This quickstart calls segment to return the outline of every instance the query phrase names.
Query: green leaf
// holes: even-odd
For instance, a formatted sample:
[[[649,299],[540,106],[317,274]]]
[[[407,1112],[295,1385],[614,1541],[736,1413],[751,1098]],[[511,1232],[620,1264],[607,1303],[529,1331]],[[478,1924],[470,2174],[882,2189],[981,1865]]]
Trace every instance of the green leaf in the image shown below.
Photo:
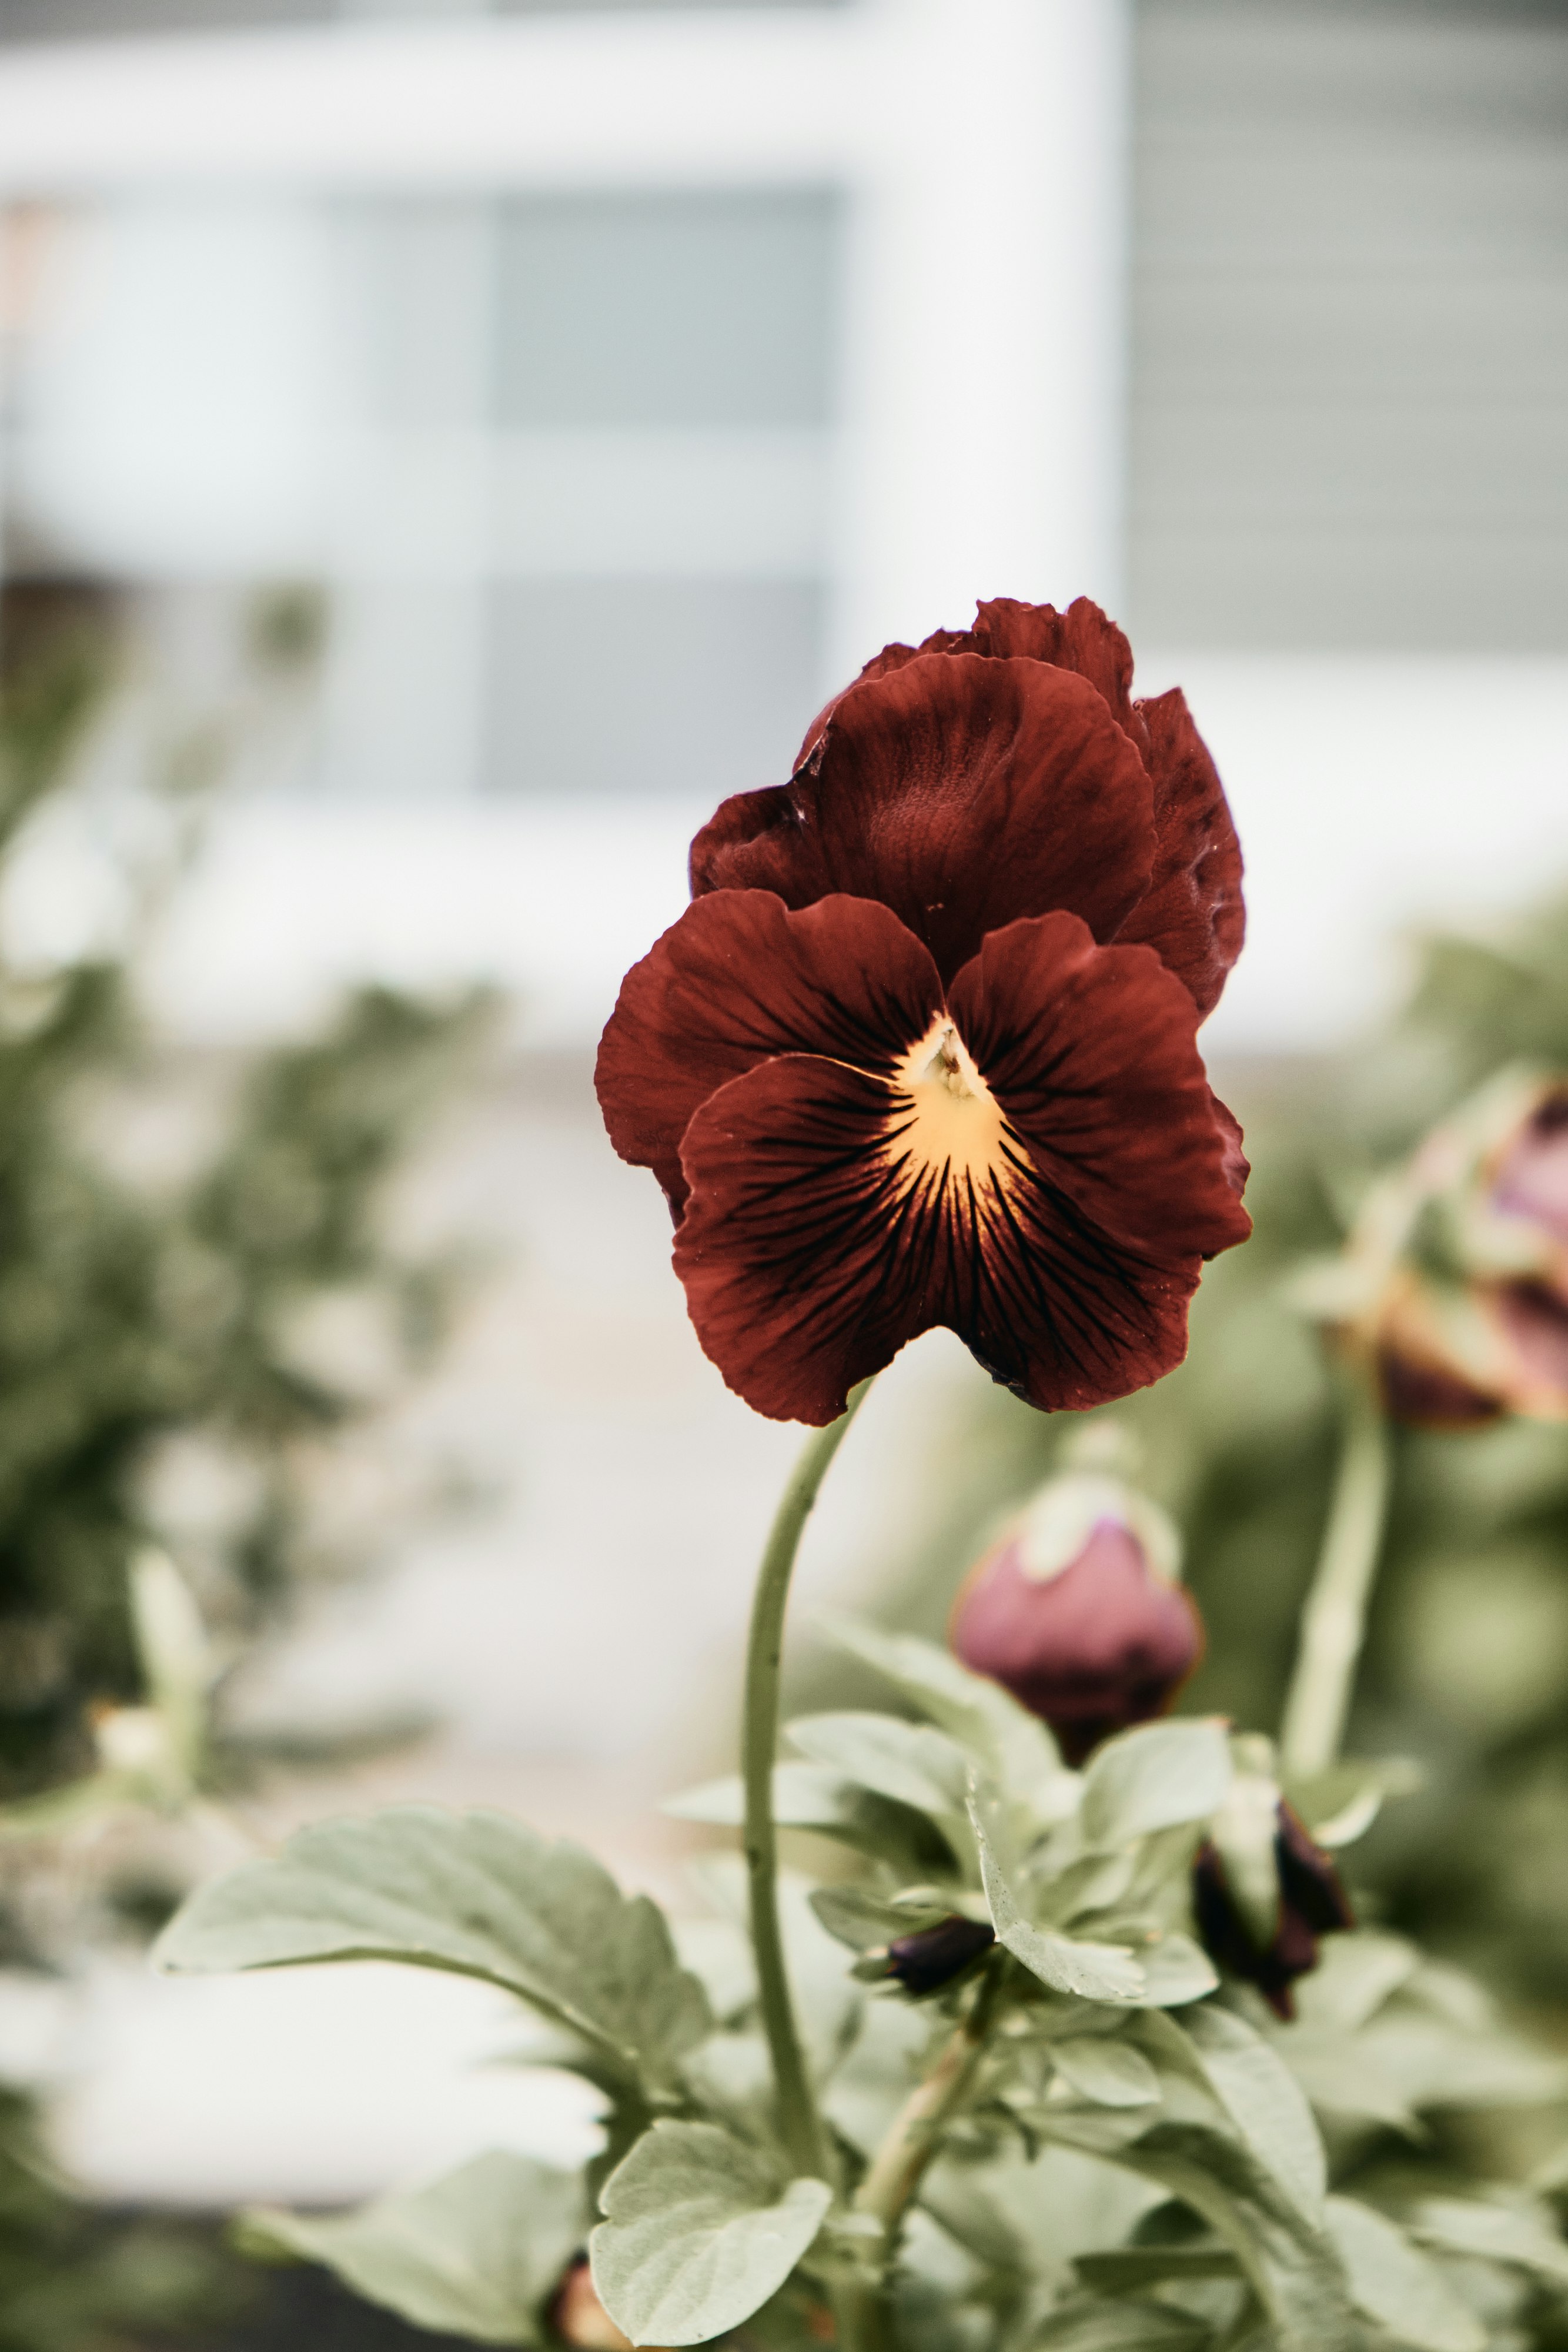
[[[1239,2265],[1229,2249],[1211,2244],[1190,2245],[1186,2242],[1134,2246],[1075,2256],[1074,2267],[1084,2283],[1110,2294],[1134,2292],[1169,2281],[1237,2277]]]
[[[1232,1771],[1227,1727],[1219,1718],[1193,1718],[1161,1722],[1134,1728],[1105,1742],[1096,1752],[1085,1773],[1082,1818],[1084,1838],[1092,1847],[1113,1847],[1163,1828],[1207,1820],[1225,1799]]]
[[[707,2004],[699,1983],[679,1967],[664,1916],[647,1897],[624,1897],[599,1863],[569,1841],[552,1843],[503,1815],[476,1811],[458,1817],[429,1807],[393,1808],[367,1819],[321,1822],[297,1832],[276,1858],[250,1864],[197,1891],[166,1929],[154,1951],[156,1965],[173,1972],[206,1972],[361,1959],[394,1960],[476,1977],[512,1991],[583,2040],[623,2079],[669,2084],[676,2061],[710,2030]]]
[[[1248,2147],[1200,2124],[1161,2121],[1133,2144],[1114,2152],[1113,2160],[1160,2182],[1196,2210],[1232,2249],[1275,2323],[1281,2352],[1349,2352],[1355,2340],[1342,2264],[1328,2236],[1312,2226]]]
[[[1058,1992],[1092,2000],[1121,2004],[1142,2001],[1146,1983],[1142,1969],[1124,1948],[1081,1941],[1033,1927],[1020,1916],[1016,1900],[994,1853],[977,1802],[971,1801],[970,1817],[979,1853],[983,1885],[998,1938],[1040,1980]]]
[[[1238,2016],[1222,2009],[1207,2008],[1193,2011],[1182,2024],[1198,2052],[1206,2076],[1247,2143],[1300,2210],[1312,2223],[1321,2222],[1327,2185],[1326,2158],[1307,2097],[1276,2051]]]
[[[925,1813],[951,1835],[956,1827],[961,1849],[971,1764],[962,1749],[941,1731],[874,1712],[825,1713],[794,1720],[786,1727],[787,1738],[810,1762],[837,1773],[877,1795]]]
[[[544,2341],[543,2309],[584,2237],[588,2211],[581,2180],[515,2155],[497,2152],[481,2156],[439,2181],[415,2191],[386,2196],[351,2214],[319,2219],[264,2209],[246,2213],[241,2226],[246,2250],[325,2263],[358,2294],[423,2328],[494,2344],[537,2345]]]
[[[1419,1965],[1419,1953],[1404,1939],[1375,1930],[1359,1929],[1350,1934],[1335,1935],[1324,1940],[1318,1963],[1295,1987],[1297,2011],[1303,2024],[1352,2030],[1364,2024],[1412,1975]]]
[[[1051,2043],[1051,2057],[1059,2074],[1078,2095],[1096,2104],[1115,2107],[1137,2107],[1157,2103],[1162,2095],[1158,2074],[1146,2057],[1134,2046],[1106,2035],[1073,2036]]]
[[[947,1839],[922,1811],[873,1792],[845,1775],[810,1762],[787,1759],[774,1767],[772,1788],[775,1821],[780,1827],[808,1829],[836,1839],[910,1875],[952,1869],[954,1858]],[[744,1818],[744,1790],[740,1777],[733,1774],[666,1800],[662,1809],[674,1817],[722,1827],[740,1828]]]
[[[601,2202],[606,2217],[590,2240],[594,2283],[608,2312],[635,2345],[685,2346],[707,2341],[745,2321],[783,2285],[812,2242],[831,2202],[832,2191],[822,2180],[801,2177],[786,2184],[754,2148],[712,2125],[664,2121],[644,2134],[603,2187]]]
[[[1324,2231],[1311,2221],[1234,2125],[1189,2034],[1166,2015],[1146,2008],[1127,2020],[1124,2031],[1150,2056],[1161,2076],[1165,2103],[1156,2110],[1059,2108],[1049,2102],[1031,2110],[1031,2122],[1044,2136],[1093,2154],[1157,2184],[1192,2208],[1230,2249],[1273,2322],[1277,2352],[1345,2352],[1356,2339],[1341,2263]]]
[[[952,1916],[955,1906],[952,1890],[915,1891],[915,1899],[904,1897],[895,1900],[874,1895],[862,1888],[832,1885],[817,1888],[810,1895],[810,1907],[826,1931],[847,1948],[861,1952],[882,1947],[894,1939],[936,1925]]]
[[[1214,2335],[1208,2325],[1155,2302],[1109,2301],[1097,2297],[1074,2299],[1053,2313],[1032,2340],[1034,2352],[1207,2352]]]
[[[1448,2198],[1424,2198],[1406,2219],[1412,2235],[1444,2251],[1518,2266],[1559,2286],[1568,2284],[1568,2249],[1553,2229],[1543,2209],[1522,2202],[1509,2203]]]
[[[1386,1798],[1413,1794],[1421,1788],[1425,1777],[1419,1766],[1406,1758],[1343,1761],[1304,1777],[1284,1776],[1282,1791],[1319,1844],[1333,1850],[1355,1842],[1371,1827]]]
[[[1489,2332],[1471,2309],[1456,2295],[1438,2266],[1423,2254],[1395,2222],[1359,2201],[1335,2195],[1327,2199],[1327,2223],[1345,2267],[1353,2298],[1358,2309],[1420,2352],[1485,2352]]]
[[[1334,2116],[1375,2121],[1409,2136],[1420,2136],[1416,2116],[1400,2091],[1384,2076],[1370,2055],[1360,2049],[1356,2037],[1296,2026],[1278,2035],[1276,2045],[1314,2109]]]
[[[1446,2021],[1406,2011],[1400,2014],[1391,2004],[1355,2038],[1356,2052],[1416,2109],[1481,2108],[1555,2104],[1568,2090],[1568,2068],[1559,2060],[1503,2032],[1474,2032],[1458,2030]]]
[[[818,1621],[839,1645],[883,1674],[922,1714],[963,1746],[1009,1795],[1035,1794],[1059,1778],[1071,1786],[1050,1732],[998,1685],[967,1669],[945,1649],[912,1634],[893,1635],[844,1618],[826,1616]]]
[[[1203,1999],[1218,1989],[1218,1977],[1207,1956],[1191,1937],[1172,1929],[1158,1935],[1153,1942],[1134,1948],[1145,1979],[1145,2000],[1157,2008],[1180,2007]]]

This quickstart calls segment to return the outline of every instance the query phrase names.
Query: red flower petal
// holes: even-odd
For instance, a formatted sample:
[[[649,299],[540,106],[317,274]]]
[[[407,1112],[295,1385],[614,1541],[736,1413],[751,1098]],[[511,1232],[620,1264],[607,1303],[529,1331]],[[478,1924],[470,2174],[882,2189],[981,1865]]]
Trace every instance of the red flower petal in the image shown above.
[[[810,761],[787,786],[727,802],[692,845],[694,895],[727,888],[770,888],[796,908],[834,891],[883,900],[926,943],[946,978],[973,955],[988,930],[1052,908],[1070,908],[1102,939],[1113,935],[1148,888],[1155,850],[1152,788],[1135,751],[1095,688],[1071,672],[1030,659],[990,660],[972,654],[924,654],[855,684],[840,700]]]
[[[1079,598],[1063,613],[1050,605],[1033,605],[1012,599],[996,599],[977,604],[976,624],[967,638],[977,651],[993,657],[1026,656],[1075,672],[1095,686],[1116,721],[1145,755],[1146,738],[1140,713],[1145,708],[1132,699],[1134,656],[1125,634],[1089,598]]]
[[[1157,845],[1150,887],[1116,934],[1118,943],[1148,943],[1187,987],[1202,1016],[1212,1010],[1243,944],[1245,930],[1241,853],[1218,772],[1179,690],[1135,705],[1147,731],[1146,761],[1153,783]]]
[[[690,1192],[674,1251],[697,1336],[733,1389],[766,1415],[824,1424],[842,1411],[850,1386],[885,1365],[906,1341],[937,1324],[952,1328],[994,1376],[1041,1408],[1088,1407],[1124,1394],[1171,1370],[1186,1350],[1186,1309],[1204,1255],[1243,1237],[1249,1225],[1226,1178],[1226,1144],[1196,1052],[1192,1000],[1147,950],[1097,950],[1082,922],[1060,914],[1017,925],[989,940],[950,994],[968,1082],[950,1089],[933,1033],[890,1078],[812,1054],[769,1059],[720,1087],[691,1116],[680,1153]]]
[[[1152,877],[1144,896],[1115,935],[1122,943],[1149,943],[1188,988],[1203,1015],[1212,1010],[1243,944],[1242,860],[1218,772],[1178,689],[1142,702],[1132,698],[1133,652],[1124,635],[1091,599],[1079,598],[1065,612],[1006,598],[981,603],[970,631],[936,631],[917,648],[892,644],[864,667],[857,683],[884,677],[928,654],[974,653],[994,659],[1027,658],[1076,673],[1092,685],[1139,754],[1151,781],[1157,843]],[[727,802],[697,846],[723,822],[723,841],[748,842],[767,821],[777,796],[758,792]],[[840,694],[812,720],[796,764],[802,764],[844,699]],[[1011,908],[1011,914],[1040,913],[1076,902],[1061,898]],[[693,890],[714,886],[699,878],[697,847],[694,847]]]
[[[838,1062],[798,1054],[764,1063],[721,1088],[691,1118],[681,1153],[690,1194],[675,1237],[674,1260],[699,1341],[734,1391],[767,1417],[826,1425],[844,1410],[850,1387],[885,1365],[907,1339],[938,1318],[927,1309],[940,1289],[926,1261],[935,1244],[921,1202],[898,1183],[891,1155],[895,1095],[888,1083]]]
[[[996,932],[948,990],[948,1004],[960,1032],[1040,1171],[1104,1233],[1181,1274],[1184,1299],[1197,1283],[1198,1261],[1246,1239],[1251,1223],[1239,1199],[1239,1129],[1211,1095],[1195,1039],[1195,1007],[1184,988],[1147,950],[1096,947],[1081,921],[1057,913]]]
[[[596,1087],[611,1140],[623,1160],[653,1169],[677,1213],[687,1192],[680,1160],[680,1140],[694,1112],[716,1089],[768,1056],[799,1052],[821,1053],[891,1077],[897,1056],[927,1031],[942,1001],[938,976],[926,950],[883,905],[835,896],[794,913],[768,891],[728,891],[695,901],[626,977],[600,1046]]]

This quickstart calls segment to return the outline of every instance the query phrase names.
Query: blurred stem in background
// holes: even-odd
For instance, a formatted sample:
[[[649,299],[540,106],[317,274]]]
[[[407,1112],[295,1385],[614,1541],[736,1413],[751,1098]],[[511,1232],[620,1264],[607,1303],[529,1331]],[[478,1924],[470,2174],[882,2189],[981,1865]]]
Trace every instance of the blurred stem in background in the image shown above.
[[[1326,1769],[1338,1757],[1365,1634],[1369,1603],[1382,1551],[1391,1486],[1391,1452],[1388,1429],[1374,1373],[1358,1366],[1342,1373],[1343,1432],[1339,1462],[1321,1550],[1302,1614],[1298,1656],[1281,1722],[1281,1764],[1288,1774],[1303,1776]]]

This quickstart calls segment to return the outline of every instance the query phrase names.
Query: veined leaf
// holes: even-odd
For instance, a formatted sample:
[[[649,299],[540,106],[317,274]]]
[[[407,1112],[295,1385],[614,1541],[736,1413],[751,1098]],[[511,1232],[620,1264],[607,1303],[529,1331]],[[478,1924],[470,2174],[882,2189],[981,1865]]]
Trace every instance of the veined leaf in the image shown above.
[[[1396,2222],[1357,2200],[1332,2195],[1326,2206],[1328,2226],[1343,2262],[1355,2305],[1401,2341],[1427,2352],[1485,2352],[1489,2333],[1474,2312],[1456,2294],[1439,2268],[1415,2246]]]
[[[988,1837],[978,1803],[971,1800],[970,1817],[979,1853],[983,1885],[998,1937],[1043,1983],[1061,1993],[1107,2003],[1128,2004],[1142,2001],[1145,1988],[1145,1973],[1124,1947],[1079,1941],[1033,1926],[1023,1917]]]
[[[1190,1937],[1176,1930],[1166,1930],[1149,1944],[1134,1948],[1145,1977],[1145,2000],[1155,2008],[1185,2007],[1206,1997],[1218,1987],[1218,1974],[1204,1950]]]
[[[1544,2208],[1520,2201],[1508,2203],[1456,2198],[1423,2198],[1406,2218],[1411,2233],[1427,2244],[1450,2252],[1520,2267],[1559,2286],[1568,2284],[1568,2248],[1555,2231]]]
[[[503,1815],[477,1811],[459,1816],[423,1807],[405,1807],[362,1819],[316,1823],[296,1833],[276,1858],[249,1864],[198,1890],[166,1928],[154,1951],[156,1965],[173,1972],[211,1972],[359,1959],[392,1960],[473,1976],[511,1990],[584,2041],[623,2078],[667,2084],[676,2061],[710,2030],[702,1987],[678,1965],[665,1920],[648,1897],[624,1897],[597,1861],[568,1841],[552,1843]]]
[[[967,1749],[989,1777],[1011,1797],[1035,1796],[1057,1778],[1067,1779],[1056,1745],[1046,1727],[994,1681],[974,1675],[940,1646],[910,1634],[892,1634],[834,1614],[818,1620],[833,1641],[883,1674],[929,1720]]]
[[[751,2147],[712,2125],[664,2121],[646,2132],[605,2184],[601,2198],[605,2218],[590,2241],[594,2282],[606,2310],[634,2344],[681,2347],[707,2341],[743,2323],[782,2286],[817,2235],[833,2196],[826,2181],[804,2177],[786,2183]]]
[[[956,1823],[961,1840],[971,1765],[964,1751],[942,1731],[875,1712],[840,1712],[797,1718],[785,1727],[788,1738],[810,1762],[837,1773],[880,1796],[924,1812],[948,1832]]]
[[[1232,1774],[1228,1729],[1219,1718],[1175,1719],[1139,1727],[1106,1741],[1096,1752],[1085,1773],[1082,1816],[1084,1839],[1092,1848],[1114,1847],[1157,1830],[1207,1819],[1224,1800]]]
[[[1071,2089],[1085,2100],[1113,2107],[1139,2107],[1159,2103],[1162,2094],[1158,2074],[1146,2057],[1134,2045],[1108,2035],[1073,2036],[1051,2042],[1051,2056],[1057,2072]]]
[[[1157,2181],[1196,2210],[1233,2250],[1275,2324],[1281,2352],[1348,2352],[1356,2340],[1342,2264],[1330,2238],[1309,2223],[1246,2144],[1207,2127],[1193,2124],[1155,2122],[1137,2141],[1115,2152],[1113,2159]]]
[[[894,1902],[854,1886],[831,1885],[814,1889],[810,1897],[810,1906],[825,1930],[845,1947],[862,1952],[937,1924],[954,1914],[953,1892],[931,1889],[929,1900]]]
[[[1321,2223],[1327,2184],[1326,2161],[1322,2141],[1305,2095],[1276,2051],[1239,2018],[1222,2009],[1207,2008],[1195,2011],[1183,2021],[1183,2028],[1197,2049],[1206,2075],[1250,2148],[1310,2222]]]
[[[925,1811],[875,1792],[841,1771],[800,1759],[785,1759],[775,1766],[772,1781],[773,1817],[779,1827],[812,1830],[891,1864],[896,1871],[913,1877],[954,1866],[950,1842]],[[738,1775],[730,1775],[666,1800],[662,1809],[674,1817],[722,1827],[740,1828],[744,1818],[744,1786]]]
[[[509,2153],[494,2152],[419,2190],[386,2196],[349,2215],[316,2218],[259,2209],[245,2215],[244,2242],[252,2251],[319,2263],[330,2268],[359,2294],[425,2329],[496,2344],[536,2346],[545,2341],[544,2307],[583,2240],[588,2216],[582,2180]]]

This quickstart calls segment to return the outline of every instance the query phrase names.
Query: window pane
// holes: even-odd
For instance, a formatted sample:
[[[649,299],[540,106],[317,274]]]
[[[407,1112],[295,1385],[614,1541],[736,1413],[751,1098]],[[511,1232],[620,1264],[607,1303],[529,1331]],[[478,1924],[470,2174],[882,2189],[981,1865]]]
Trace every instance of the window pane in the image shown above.
[[[1131,491],[1133,607],[1141,635],[1184,646],[1552,648],[1568,643],[1568,22],[1498,11],[1256,5],[1256,0],[1145,0],[1139,13]]]
[[[505,206],[500,230],[499,407],[502,423],[513,425],[784,425],[821,424],[829,415],[837,202],[827,192],[611,194],[513,200]]]
[[[815,583],[706,581],[502,583],[492,591],[489,786],[504,793],[579,792],[669,793],[707,800],[787,779],[800,737],[820,697],[821,594]]]

